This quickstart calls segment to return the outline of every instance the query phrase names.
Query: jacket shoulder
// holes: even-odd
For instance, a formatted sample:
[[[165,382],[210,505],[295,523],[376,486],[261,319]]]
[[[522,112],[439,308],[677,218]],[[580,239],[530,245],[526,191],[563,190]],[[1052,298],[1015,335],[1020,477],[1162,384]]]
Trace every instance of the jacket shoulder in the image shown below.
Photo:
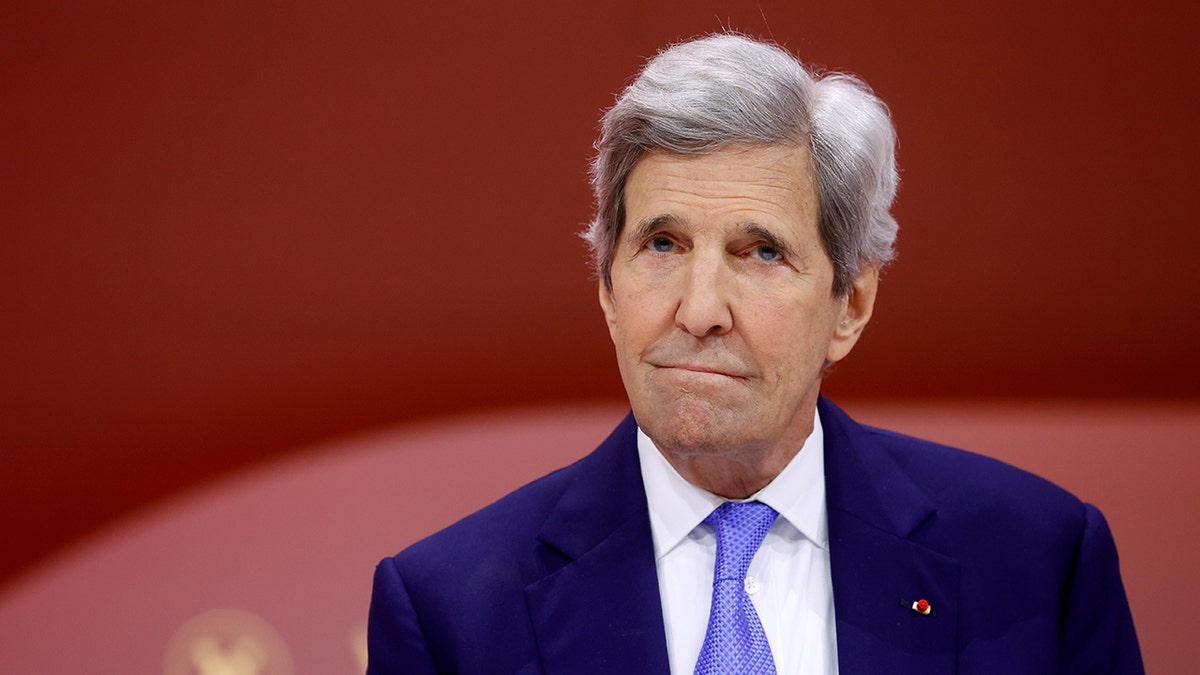
[[[573,478],[580,461],[558,469],[519,488],[448,526],[410,545],[390,559],[408,575],[421,575],[425,573],[443,574],[456,567],[468,564],[476,567],[489,558],[515,559],[511,548],[520,543],[526,545],[534,540],[540,527]]]
[[[920,486],[939,506],[960,505],[967,507],[975,505],[979,508],[1028,505],[1030,510],[1042,513],[1064,511],[1082,515],[1083,503],[1070,492],[1047,479],[992,457],[884,429],[863,427],[880,449],[916,484]]]
[[[417,586],[428,580],[453,578],[474,582],[488,581],[502,588],[517,584],[523,585],[562,563],[547,548],[538,544],[539,536],[547,522],[573,507],[572,495],[607,495],[606,490],[628,489],[628,484],[640,481],[640,473],[631,476],[629,470],[637,471],[636,455],[628,456],[634,445],[636,425],[629,415],[599,447],[575,462],[527,484],[445,528],[411,545],[385,562],[392,564]]]
[[[874,442],[872,446],[901,471],[922,492],[934,508],[934,514],[913,537],[942,552],[957,557],[981,570],[999,563],[1017,565],[1033,551],[1043,570],[1064,578],[1070,575],[1088,524],[1090,507],[1070,492],[1046,479],[991,457],[886,430],[864,427]]]

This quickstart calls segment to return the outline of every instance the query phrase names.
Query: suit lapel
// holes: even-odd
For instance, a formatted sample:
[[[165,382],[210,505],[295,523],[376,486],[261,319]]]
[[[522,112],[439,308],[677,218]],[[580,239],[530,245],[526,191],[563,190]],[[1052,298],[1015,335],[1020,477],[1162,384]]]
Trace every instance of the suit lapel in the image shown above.
[[[547,518],[539,537],[548,574],[527,586],[526,594],[543,666],[547,675],[627,672],[667,674],[669,670],[651,532],[636,448],[636,425],[630,415],[594,453],[576,466],[576,478]]]
[[[839,667],[840,675],[853,675],[883,672],[934,675],[955,671],[958,603],[958,562],[909,539],[924,524],[937,516],[933,505],[887,453],[880,448],[868,432],[823,398],[818,405],[824,430],[828,514]],[[925,598],[933,610],[924,616],[907,606]]]

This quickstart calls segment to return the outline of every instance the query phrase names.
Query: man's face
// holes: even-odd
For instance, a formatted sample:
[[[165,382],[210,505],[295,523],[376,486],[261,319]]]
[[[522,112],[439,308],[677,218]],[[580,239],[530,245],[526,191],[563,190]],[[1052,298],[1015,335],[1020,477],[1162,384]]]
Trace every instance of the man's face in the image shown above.
[[[614,254],[611,292],[601,284],[600,299],[615,346],[621,375],[639,425],[668,456],[715,455],[742,451],[795,454],[810,433],[823,365],[843,358],[850,351],[870,313],[877,275],[869,268],[848,297],[832,296],[833,267],[820,242],[817,222],[818,206],[807,150],[793,145],[727,149],[697,157],[654,152],[643,157],[627,179],[625,194],[626,220]]]

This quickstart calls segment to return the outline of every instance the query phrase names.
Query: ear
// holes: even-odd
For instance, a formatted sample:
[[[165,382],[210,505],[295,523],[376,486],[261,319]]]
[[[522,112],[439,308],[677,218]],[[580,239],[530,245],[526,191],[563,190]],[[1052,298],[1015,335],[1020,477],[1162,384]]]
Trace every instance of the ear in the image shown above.
[[[616,320],[617,308],[611,291],[606,285],[604,279],[598,280],[598,290],[599,302],[605,317],[611,337],[615,340]]]
[[[840,304],[837,320],[825,360],[831,363],[839,361],[848,355],[857,342],[863,330],[871,318],[878,287],[879,269],[877,263],[861,267],[859,276],[855,279],[850,290]]]

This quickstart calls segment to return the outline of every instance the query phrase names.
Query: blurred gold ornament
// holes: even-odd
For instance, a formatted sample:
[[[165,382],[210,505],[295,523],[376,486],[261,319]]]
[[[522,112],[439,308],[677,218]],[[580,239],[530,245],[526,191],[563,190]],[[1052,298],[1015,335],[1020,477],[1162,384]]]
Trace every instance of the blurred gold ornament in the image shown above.
[[[226,608],[207,611],[192,617],[176,630],[166,645],[164,660],[164,675],[293,675],[293,664],[287,645],[278,632],[265,620],[245,610]]]

